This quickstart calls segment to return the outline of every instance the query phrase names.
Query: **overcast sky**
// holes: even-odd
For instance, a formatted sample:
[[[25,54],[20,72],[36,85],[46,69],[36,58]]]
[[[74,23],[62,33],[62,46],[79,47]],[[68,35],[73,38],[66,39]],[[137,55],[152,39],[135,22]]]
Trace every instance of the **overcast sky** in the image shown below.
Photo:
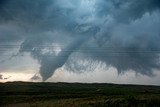
[[[46,81],[55,82],[59,81],[68,82],[106,82],[126,84],[141,84],[160,85],[160,79],[160,0],[1,0],[0,3],[0,82],[11,81]]]

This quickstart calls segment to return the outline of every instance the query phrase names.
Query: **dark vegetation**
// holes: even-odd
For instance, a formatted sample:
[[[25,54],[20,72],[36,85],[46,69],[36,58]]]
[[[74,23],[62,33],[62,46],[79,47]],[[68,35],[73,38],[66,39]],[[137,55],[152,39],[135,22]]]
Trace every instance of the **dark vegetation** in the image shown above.
[[[72,83],[38,83],[16,82],[9,82],[7,83],[0,83],[0,107],[160,107],[160,86],[153,86],[131,85],[126,85],[106,84],[95,84],[97,83],[92,84]]]

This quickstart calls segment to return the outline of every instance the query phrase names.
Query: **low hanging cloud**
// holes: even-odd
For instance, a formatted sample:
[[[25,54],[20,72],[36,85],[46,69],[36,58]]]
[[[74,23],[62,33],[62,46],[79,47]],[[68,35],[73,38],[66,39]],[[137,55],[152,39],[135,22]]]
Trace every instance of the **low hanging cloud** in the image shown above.
[[[3,78],[3,75],[0,74],[0,80],[4,79]]]
[[[111,0],[46,0],[40,0],[36,1],[30,0],[1,0],[0,5],[0,43],[4,49],[4,44],[11,44],[9,43],[19,44],[19,53],[23,53],[25,52],[30,53],[32,57],[38,61],[40,65],[40,73],[44,81],[51,77],[56,70],[61,67],[65,65],[69,69],[73,71],[81,71],[81,69],[85,70],[86,66],[79,65],[79,63],[74,63],[75,61],[82,60],[87,60],[90,66],[96,61],[105,63],[106,65],[115,67],[119,73],[125,72],[129,70],[133,70],[139,73],[151,76],[153,74],[153,70],[160,69],[159,53],[160,45],[159,41],[160,39],[160,30],[159,32],[160,24],[160,10],[160,1],[158,0]],[[4,57],[0,53],[0,57]]]

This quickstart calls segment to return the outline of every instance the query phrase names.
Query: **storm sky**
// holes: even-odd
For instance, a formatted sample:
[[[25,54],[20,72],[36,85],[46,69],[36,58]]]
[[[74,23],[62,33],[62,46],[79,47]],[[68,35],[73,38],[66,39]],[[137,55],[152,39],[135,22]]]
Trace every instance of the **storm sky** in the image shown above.
[[[72,82],[77,81],[81,78],[80,82],[104,82],[144,84],[156,84],[160,85],[158,77],[160,77],[160,0],[1,0],[0,3],[0,81],[15,80],[23,80],[25,77],[27,81],[43,80],[41,81],[68,81]],[[116,82],[114,78],[120,78],[116,80]],[[152,80],[152,83],[147,81]]]

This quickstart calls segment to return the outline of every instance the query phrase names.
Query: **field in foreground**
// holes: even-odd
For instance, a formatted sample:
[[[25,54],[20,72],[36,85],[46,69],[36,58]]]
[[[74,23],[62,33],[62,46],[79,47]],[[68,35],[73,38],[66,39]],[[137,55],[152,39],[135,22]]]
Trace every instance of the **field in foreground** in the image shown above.
[[[7,83],[0,83],[0,107],[160,107],[160,86],[151,86],[131,85],[127,85],[105,84],[94,84],[68,83],[38,83],[16,82],[9,82]]]

